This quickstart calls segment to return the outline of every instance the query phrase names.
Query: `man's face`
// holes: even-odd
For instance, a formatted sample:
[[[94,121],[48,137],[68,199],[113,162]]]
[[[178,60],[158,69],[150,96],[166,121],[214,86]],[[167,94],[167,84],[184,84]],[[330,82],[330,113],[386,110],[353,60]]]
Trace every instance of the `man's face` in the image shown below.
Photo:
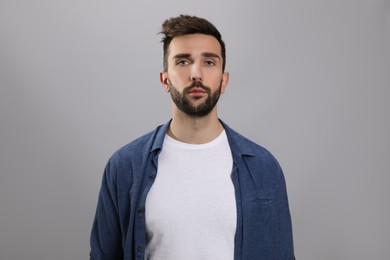
[[[168,57],[168,71],[161,73],[160,78],[165,89],[170,92],[173,101],[176,107],[182,112],[192,117],[202,117],[207,115],[213,110],[219,98],[220,94],[224,92],[228,81],[228,73],[223,73],[222,66],[221,48],[219,42],[212,36],[201,34],[191,34],[182,36],[176,37],[170,42]]]

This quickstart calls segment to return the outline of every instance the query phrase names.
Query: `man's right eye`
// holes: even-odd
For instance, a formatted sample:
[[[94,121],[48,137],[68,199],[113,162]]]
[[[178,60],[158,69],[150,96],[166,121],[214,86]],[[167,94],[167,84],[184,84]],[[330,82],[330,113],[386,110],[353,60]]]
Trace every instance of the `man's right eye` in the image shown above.
[[[179,60],[177,63],[177,65],[188,65],[189,63],[189,61],[185,60]]]

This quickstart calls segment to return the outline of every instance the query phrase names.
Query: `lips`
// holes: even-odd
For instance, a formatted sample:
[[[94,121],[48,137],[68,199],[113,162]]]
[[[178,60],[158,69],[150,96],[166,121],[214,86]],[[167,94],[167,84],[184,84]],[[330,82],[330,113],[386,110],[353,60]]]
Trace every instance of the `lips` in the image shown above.
[[[196,87],[191,89],[187,92],[190,94],[201,94],[206,93],[202,88],[198,88]]]

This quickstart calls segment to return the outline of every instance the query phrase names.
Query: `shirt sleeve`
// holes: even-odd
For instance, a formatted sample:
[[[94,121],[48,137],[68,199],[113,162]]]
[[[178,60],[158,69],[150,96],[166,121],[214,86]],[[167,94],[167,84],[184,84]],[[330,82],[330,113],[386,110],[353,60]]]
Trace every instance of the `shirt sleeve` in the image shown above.
[[[123,253],[119,217],[118,210],[116,176],[116,167],[109,162],[108,162],[104,172],[99,195],[97,207],[92,229],[90,240],[91,251],[90,252],[90,260],[104,260],[123,259]]]
[[[277,251],[279,255],[274,259],[291,259],[291,260],[295,259],[294,254],[293,235],[292,228],[292,224],[290,212],[289,207],[287,192],[285,180],[283,172],[280,166],[275,159],[276,167],[276,172],[279,178],[280,192],[279,202],[277,204],[280,221],[279,230],[280,238],[278,242],[279,244],[279,248]]]

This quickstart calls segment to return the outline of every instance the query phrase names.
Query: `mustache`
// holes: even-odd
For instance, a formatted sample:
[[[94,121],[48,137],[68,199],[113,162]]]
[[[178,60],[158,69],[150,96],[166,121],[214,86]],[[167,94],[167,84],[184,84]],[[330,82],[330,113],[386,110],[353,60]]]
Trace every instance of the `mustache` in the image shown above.
[[[189,92],[191,89],[196,88],[200,88],[204,90],[202,91],[206,91],[205,92],[210,94],[211,93],[211,89],[208,87],[204,85],[203,84],[203,83],[199,81],[195,81],[191,83],[192,84],[186,87],[185,88],[183,92],[184,93]]]

